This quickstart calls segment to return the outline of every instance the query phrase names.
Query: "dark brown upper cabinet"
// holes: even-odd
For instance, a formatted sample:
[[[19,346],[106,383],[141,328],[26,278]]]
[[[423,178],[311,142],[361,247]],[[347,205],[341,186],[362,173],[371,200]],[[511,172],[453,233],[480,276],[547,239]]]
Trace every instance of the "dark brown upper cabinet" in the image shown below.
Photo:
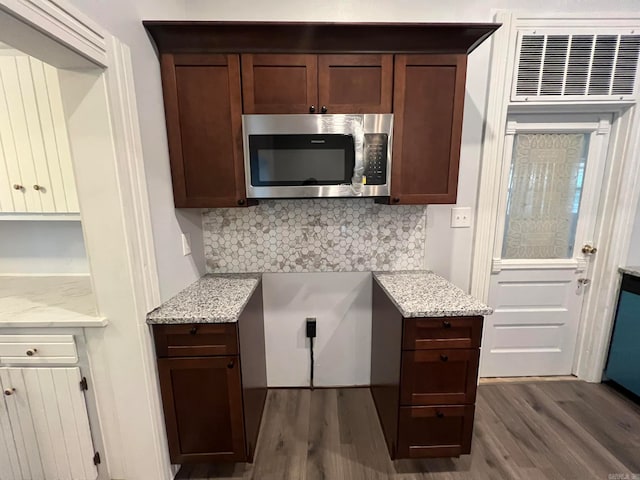
[[[242,59],[242,83],[245,114],[299,114],[308,113],[311,106],[315,110],[317,102],[317,55],[297,55],[243,54]]]
[[[439,204],[456,202],[465,87],[466,55],[395,55],[394,105],[394,131],[391,202],[395,204]]]
[[[349,113],[391,113],[392,99],[393,55],[365,55],[347,54],[343,55],[275,54],[242,54],[242,81],[244,113],[253,114]]]
[[[391,195],[376,201],[394,204],[451,204],[456,203],[467,55],[491,35],[500,24],[410,24],[258,22],[200,22],[144,21],[146,27],[160,51],[175,202],[176,207],[225,207],[246,205],[242,148],[241,114],[368,113],[394,113],[394,127]]]
[[[241,121],[242,109],[239,56],[214,54],[174,54],[168,53],[161,56],[161,68],[175,207],[225,207],[246,205],[243,162]]]

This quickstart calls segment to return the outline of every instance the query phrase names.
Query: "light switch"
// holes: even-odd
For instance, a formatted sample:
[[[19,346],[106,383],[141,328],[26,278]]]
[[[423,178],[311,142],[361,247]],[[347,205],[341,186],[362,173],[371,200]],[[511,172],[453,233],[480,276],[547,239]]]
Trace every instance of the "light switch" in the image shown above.
[[[183,233],[181,236],[182,241],[183,255],[187,256],[191,254],[191,249],[190,234],[188,233]]]
[[[451,210],[451,222],[450,226],[453,228],[467,228],[471,227],[471,207],[453,207]]]

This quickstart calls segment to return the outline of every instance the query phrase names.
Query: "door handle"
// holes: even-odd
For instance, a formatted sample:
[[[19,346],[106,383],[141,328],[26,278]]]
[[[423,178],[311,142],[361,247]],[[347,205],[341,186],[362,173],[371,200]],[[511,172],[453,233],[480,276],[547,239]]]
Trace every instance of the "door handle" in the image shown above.
[[[586,286],[590,284],[591,280],[587,278],[580,278],[579,277],[578,282],[581,286]]]
[[[595,255],[597,252],[597,248],[589,244],[585,244],[582,248],[581,250],[583,254],[588,255]]]

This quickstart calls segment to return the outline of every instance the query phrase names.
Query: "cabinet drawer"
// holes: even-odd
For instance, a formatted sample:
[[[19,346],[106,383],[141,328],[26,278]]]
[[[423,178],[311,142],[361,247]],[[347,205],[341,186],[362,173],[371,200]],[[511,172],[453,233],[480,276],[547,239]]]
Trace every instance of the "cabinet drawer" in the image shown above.
[[[411,318],[405,319],[403,349],[410,350],[454,348],[476,348],[480,346],[482,331],[483,317],[478,316],[474,317],[451,317],[429,318]]]
[[[479,349],[460,349],[456,350],[426,350],[406,351],[402,352],[401,385],[401,405],[462,404],[470,404],[475,403],[479,357]]]
[[[0,363],[17,365],[22,364],[44,364],[48,363],[63,364],[72,364],[78,362],[77,349],[73,335],[0,335]]]
[[[397,458],[417,458],[434,457],[457,456],[470,453],[475,406],[471,405],[464,406],[441,406],[401,407],[399,415],[398,446]]]
[[[157,357],[163,357],[215,356],[220,355],[234,355],[238,353],[236,329],[236,323],[226,323],[222,324],[192,324],[170,325],[154,325],[154,335]]]

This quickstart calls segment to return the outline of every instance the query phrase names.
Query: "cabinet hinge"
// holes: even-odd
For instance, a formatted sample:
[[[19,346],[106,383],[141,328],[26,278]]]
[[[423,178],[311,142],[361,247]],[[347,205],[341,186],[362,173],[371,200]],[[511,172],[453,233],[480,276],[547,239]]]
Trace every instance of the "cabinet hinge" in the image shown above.
[[[101,463],[101,460],[99,452],[95,452],[95,454],[93,458],[93,462],[96,466]]]
[[[79,382],[81,390],[82,391],[87,391],[88,389],[88,383],[86,377],[82,377],[81,381]]]

